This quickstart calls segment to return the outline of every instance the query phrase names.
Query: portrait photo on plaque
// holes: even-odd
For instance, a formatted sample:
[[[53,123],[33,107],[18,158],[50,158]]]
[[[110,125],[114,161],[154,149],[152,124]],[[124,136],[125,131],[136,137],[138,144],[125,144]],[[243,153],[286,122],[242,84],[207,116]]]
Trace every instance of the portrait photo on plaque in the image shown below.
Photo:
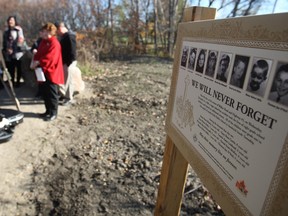
[[[195,66],[197,52],[197,48],[191,47],[190,48],[189,55],[188,66],[188,70],[189,70],[193,71]]]
[[[232,63],[232,55],[231,53],[221,52],[220,55],[220,60],[218,65],[218,69],[217,72],[216,79],[225,83],[227,82],[228,74],[230,67],[231,61]]]
[[[249,74],[249,79],[247,87],[247,91],[257,95],[260,96],[264,96],[265,90],[266,90],[267,82],[270,71],[271,70],[272,60],[270,60],[259,58],[254,58],[252,68]]]
[[[214,77],[216,66],[218,55],[218,51],[212,50],[211,49],[208,53],[208,57],[206,65],[205,74],[205,75],[210,77]]]
[[[196,72],[203,73],[205,64],[207,50],[205,49],[200,49],[199,52],[196,65]]]
[[[243,87],[244,82],[250,57],[249,56],[237,55],[236,54],[232,70],[232,72],[230,80],[230,85],[237,87],[242,89]]]
[[[273,80],[273,84],[270,91],[269,98],[270,100],[283,105],[288,106],[288,62],[279,62],[277,66],[277,68],[274,79]]]

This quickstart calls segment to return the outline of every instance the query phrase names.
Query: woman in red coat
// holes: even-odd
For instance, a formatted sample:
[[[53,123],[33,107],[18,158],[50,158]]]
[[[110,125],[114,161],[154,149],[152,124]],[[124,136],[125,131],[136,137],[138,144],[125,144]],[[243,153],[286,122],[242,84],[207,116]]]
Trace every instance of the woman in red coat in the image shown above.
[[[46,121],[51,121],[57,118],[58,104],[58,85],[64,83],[64,75],[62,61],[61,46],[56,37],[56,33],[57,29],[55,25],[51,23],[46,23],[41,29],[43,33],[43,38],[40,44],[37,52],[34,57],[34,62],[32,68],[41,67],[44,73],[45,80],[42,86],[44,103],[45,103],[46,112],[40,115]]]

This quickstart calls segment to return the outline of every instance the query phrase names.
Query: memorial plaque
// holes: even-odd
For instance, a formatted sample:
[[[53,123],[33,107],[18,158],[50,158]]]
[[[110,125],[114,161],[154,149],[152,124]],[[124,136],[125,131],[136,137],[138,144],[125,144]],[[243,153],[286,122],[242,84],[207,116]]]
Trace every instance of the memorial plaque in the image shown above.
[[[288,20],[288,13],[278,14],[186,23],[180,24],[179,28],[166,126],[167,132],[177,147],[194,169],[220,205],[228,215],[271,215],[284,214],[287,201],[287,171],[288,145],[287,141],[288,121],[288,27],[281,24],[283,20]]]

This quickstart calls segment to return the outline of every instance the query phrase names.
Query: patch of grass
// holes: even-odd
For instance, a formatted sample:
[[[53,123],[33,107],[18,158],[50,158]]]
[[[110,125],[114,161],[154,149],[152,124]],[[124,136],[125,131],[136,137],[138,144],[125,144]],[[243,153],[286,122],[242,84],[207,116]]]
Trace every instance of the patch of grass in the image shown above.
[[[81,70],[82,76],[89,77],[95,76],[96,75],[100,75],[104,73],[105,72],[105,68],[98,62],[97,64],[88,62],[79,62],[78,65],[79,69]]]
[[[94,75],[94,71],[91,64],[87,62],[88,63],[79,63],[78,66],[82,73],[82,75],[87,77],[92,76]]]

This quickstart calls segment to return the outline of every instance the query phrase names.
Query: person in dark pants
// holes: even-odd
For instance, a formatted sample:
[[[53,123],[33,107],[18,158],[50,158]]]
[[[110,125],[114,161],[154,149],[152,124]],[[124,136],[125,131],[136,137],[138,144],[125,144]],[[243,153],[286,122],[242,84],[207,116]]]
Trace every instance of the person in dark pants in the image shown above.
[[[49,121],[53,120],[57,117],[58,107],[58,85],[47,79],[46,82],[43,83],[41,87],[43,92],[42,93],[46,111],[43,115],[40,114],[41,117],[44,117],[44,120]]]
[[[32,58],[30,66],[33,64],[35,54],[36,54],[41,41],[42,41],[43,35],[43,33],[41,29],[39,31],[39,36],[37,40],[35,41],[31,47],[30,51],[32,54]],[[37,98],[42,98],[42,84],[43,84],[42,82],[38,82],[38,91],[36,95]]]
[[[7,20],[8,29],[4,31],[3,38],[2,51],[5,61],[5,63],[9,72],[10,73],[12,82],[15,87],[19,87],[22,74],[21,63],[21,58],[24,54],[22,50],[24,46],[24,36],[22,28],[18,25],[17,21],[15,16],[10,16]],[[15,69],[17,69],[17,73],[16,82],[15,81]]]
[[[46,112],[40,115],[46,121],[51,121],[57,118],[58,110],[58,85],[63,84],[64,82],[64,75],[62,61],[61,46],[58,40],[55,35],[57,30],[56,26],[54,24],[47,22],[42,28],[43,34],[43,38],[40,43],[38,50],[34,57],[34,61],[31,68],[41,67],[45,77],[45,80],[43,84],[43,96]]]
[[[62,50],[62,58],[64,74],[64,85],[59,85],[59,87],[60,99],[63,105],[68,105],[73,102],[74,87],[73,83],[72,76],[73,67],[75,67],[77,63],[76,58],[76,35],[72,32],[67,29],[63,22],[59,22],[61,23],[55,23],[55,24],[57,28],[57,34],[59,37],[60,42]]]

